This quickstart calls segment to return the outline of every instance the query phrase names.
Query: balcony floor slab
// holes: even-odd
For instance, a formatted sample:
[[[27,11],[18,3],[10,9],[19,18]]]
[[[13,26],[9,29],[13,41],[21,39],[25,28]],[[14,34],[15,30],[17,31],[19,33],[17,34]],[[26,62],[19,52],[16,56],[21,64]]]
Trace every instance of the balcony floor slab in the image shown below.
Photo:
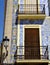
[[[39,19],[45,19],[46,15],[45,17],[45,14],[18,14],[18,20],[21,19],[34,19],[32,20]]]
[[[44,59],[42,60],[23,60],[25,59],[21,60],[17,59],[17,61],[15,62],[20,63],[49,63],[49,60]]]

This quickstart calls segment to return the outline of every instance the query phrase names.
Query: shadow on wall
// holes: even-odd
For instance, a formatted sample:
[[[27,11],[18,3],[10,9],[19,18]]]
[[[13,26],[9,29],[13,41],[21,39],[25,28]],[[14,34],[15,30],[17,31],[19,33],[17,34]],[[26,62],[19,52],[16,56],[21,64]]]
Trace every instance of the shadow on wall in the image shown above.
[[[31,24],[37,24],[42,25],[44,21],[45,20],[20,20],[20,23],[21,25],[28,24],[26,25]],[[15,24],[17,25],[18,24],[17,20],[18,22],[17,18]]]

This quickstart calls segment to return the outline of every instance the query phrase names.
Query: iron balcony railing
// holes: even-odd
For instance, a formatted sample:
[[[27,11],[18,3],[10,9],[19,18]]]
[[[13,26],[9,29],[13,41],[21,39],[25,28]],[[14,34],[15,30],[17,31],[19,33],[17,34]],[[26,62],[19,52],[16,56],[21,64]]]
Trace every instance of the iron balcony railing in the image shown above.
[[[48,46],[39,46],[41,47],[35,46],[17,46],[17,47],[16,51],[14,55],[14,59],[20,59],[18,60],[23,59],[48,59]]]
[[[20,4],[19,3],[18,8],[17,12],[18,10],[18,14],[45,14],[45,5],[43,4]]]

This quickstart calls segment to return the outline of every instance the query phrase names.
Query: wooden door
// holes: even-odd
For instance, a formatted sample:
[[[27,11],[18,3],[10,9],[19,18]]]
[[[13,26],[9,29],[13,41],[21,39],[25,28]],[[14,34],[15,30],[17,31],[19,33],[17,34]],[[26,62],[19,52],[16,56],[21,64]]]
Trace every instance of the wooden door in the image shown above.
[[[39,36],[39,29],[37,28],[25,28],[25,59],[39,59],[40,57],[40,49]]]

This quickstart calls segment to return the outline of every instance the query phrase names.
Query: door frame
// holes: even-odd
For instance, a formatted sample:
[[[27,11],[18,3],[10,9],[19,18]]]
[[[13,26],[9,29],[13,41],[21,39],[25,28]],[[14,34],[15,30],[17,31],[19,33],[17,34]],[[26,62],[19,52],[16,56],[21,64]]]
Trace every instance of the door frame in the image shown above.
[[[40,46],[42,46],[42,42],[41,39],[42,41],[41,36],[41,25],[36,25],[32,24],[34,25],[28,24],[30,25],[24,25],[23,28],[23,46],[25,46],[25,28],[39,28],[39,42]],[[42,49],[40,47],[40,56],[42,53]],[[24,52],[23,51],[23,56],[25,51],[24,50],[23,48],[23,50]]]

